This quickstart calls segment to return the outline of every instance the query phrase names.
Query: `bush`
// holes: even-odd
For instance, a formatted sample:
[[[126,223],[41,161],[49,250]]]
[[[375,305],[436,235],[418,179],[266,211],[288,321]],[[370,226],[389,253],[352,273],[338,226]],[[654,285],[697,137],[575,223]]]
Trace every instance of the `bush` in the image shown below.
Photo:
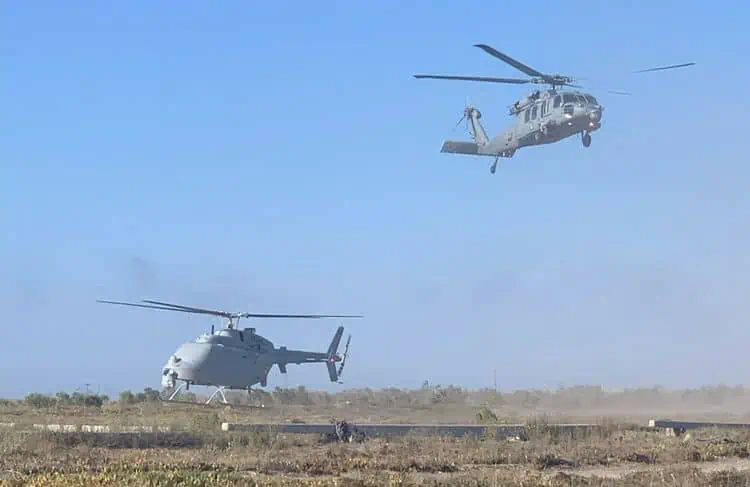
[[[74,392],[72,395],[65,392],[59,392],[52,396],[46,395],[39,393],[30,393],[25,397],[24,402],[28,405],[34,408],[49,408],[65,406],[100,407],[109,400],[108,395],[103,395]]]
[[[30,393],[25,397],[24,402],[28,405],[34,408],[50,408],[56,406],[57,402],[56,398],[38,393]]]

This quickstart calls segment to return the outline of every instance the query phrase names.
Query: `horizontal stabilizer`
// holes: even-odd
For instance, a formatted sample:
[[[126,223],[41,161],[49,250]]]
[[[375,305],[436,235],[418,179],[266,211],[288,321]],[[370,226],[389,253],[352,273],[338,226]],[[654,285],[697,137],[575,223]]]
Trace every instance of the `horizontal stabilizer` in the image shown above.
[[[441,153],[448,153],[470,155],[479,155],[479,148],[478,144],[474,142],[460,141],[444,141],[441,149]]]

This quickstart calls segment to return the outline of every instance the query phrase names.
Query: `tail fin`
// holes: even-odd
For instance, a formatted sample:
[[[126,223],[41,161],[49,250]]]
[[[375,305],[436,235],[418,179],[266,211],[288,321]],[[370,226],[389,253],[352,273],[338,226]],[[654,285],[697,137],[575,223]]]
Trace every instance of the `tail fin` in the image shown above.
[[[332,383],[338,381],[338,375],[335,364],[337,357],[337,350],[344,330],[344,326],[339,326],[336,332],[328,349],[327,354],[327,360],[326,364],[328,369],[329,377]]]
[[[469,155],[483,155],[482,148],[490,142],[485,130],[480,121],[481,116],[481,112],[477,109],[473,107],[467,107],[464,111],[464,115],[459,124],[465,119],[467,122],[467,127],[474,142],[462,141],[454,141],[448,140],[444,141],[440,151],[443,153],[449,153]]]
[[[485,130],[479,119],[482,117],[481,112],[477,109],[473,107],[467,107],[464,111],[464,116],[470,126],[470,132],[475,143],[479,146],[485,146],[490,142]]]
[[[327,352],[327,359],[326,364],[331,382],[339,382],[348,353],[351,338],[350,334],[347,340],[343,357],[342,357],[337,354],[337,350],[343,333],[344,327],[340,326],[337,330]],[[336,362],[342,362],[337,371],[336,366]]]

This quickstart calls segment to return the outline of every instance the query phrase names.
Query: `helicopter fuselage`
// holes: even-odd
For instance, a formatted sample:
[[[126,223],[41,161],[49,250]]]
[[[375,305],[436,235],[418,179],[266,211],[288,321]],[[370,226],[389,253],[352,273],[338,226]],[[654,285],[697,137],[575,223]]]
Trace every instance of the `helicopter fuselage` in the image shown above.
[[[514,122],[505,128],[503,133],[493,138],[491,142],[483,148],[487,155],[502,153],[512,153],[524,147],[554,143],[577,134],[588,135],[598,130],[601,126],[603,108],[593,95],[576,91],[561,91],[549,89],[541,92],[537,91],[510,107],[511,113],[515,118]]]
[[[337,352],[338,347],[344,328],[339,326],[326,352],[319,352],[292,350],[282,347],[276,348],[272,342],[256,333],[254,328],[239,330],[235,328],[227,328],[202,334],[193,341],[182,344],[167,361],[162,369],[162,386],[166,389],[174,389],[179,381],[187,387],[191,385],[220,387],[226,389],[249,389],[257,383],[266,388],[268,375],[273,365],[278,365],[280,372],[286,374],[288,364],[326,363],[331,381],[338,382],[343,366],[337,372],[333,365],[344,360]]]
[[[242,330],[230,329],[219,330],[212,334],[206,333],[189,342],[182,344],[168,360],[162,369],[162,386],[169,388],[174,387],[177,381],[184,381],[189,385],[212,386],[222,386],[228,389],[245,389],[257,383],[265,386],[268,374],[276,359],[275,349],[272,342],[256,334],[252,328]]]
[[[445,140],[440,152],[456,154],[495,157],[489,170],[494,173],[499,157],[511,158],[520,148],[554,143],[571,136],[581,133],[583,145],[587,148],[591,143],[591,134],[601,128],[602,114],[604,109],[592,95],[575,91],[559,91],[551,89],[533,92],[510,107],[510,115],[516,118],[513,123],[508,125],[501,134],[489,138],[480,120],[482,116],[481,112],[473,107],[466,107],[464,116],[469,124],[473,142]]]

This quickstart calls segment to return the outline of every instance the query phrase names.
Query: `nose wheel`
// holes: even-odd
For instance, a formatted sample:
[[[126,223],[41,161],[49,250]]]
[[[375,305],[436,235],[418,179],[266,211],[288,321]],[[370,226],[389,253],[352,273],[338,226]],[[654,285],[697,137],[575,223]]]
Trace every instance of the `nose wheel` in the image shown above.
[[[591,135],[587,132],[583,132],[582,137],[582,142],[584,147],[589,147],[591,144],[592,140]]]

